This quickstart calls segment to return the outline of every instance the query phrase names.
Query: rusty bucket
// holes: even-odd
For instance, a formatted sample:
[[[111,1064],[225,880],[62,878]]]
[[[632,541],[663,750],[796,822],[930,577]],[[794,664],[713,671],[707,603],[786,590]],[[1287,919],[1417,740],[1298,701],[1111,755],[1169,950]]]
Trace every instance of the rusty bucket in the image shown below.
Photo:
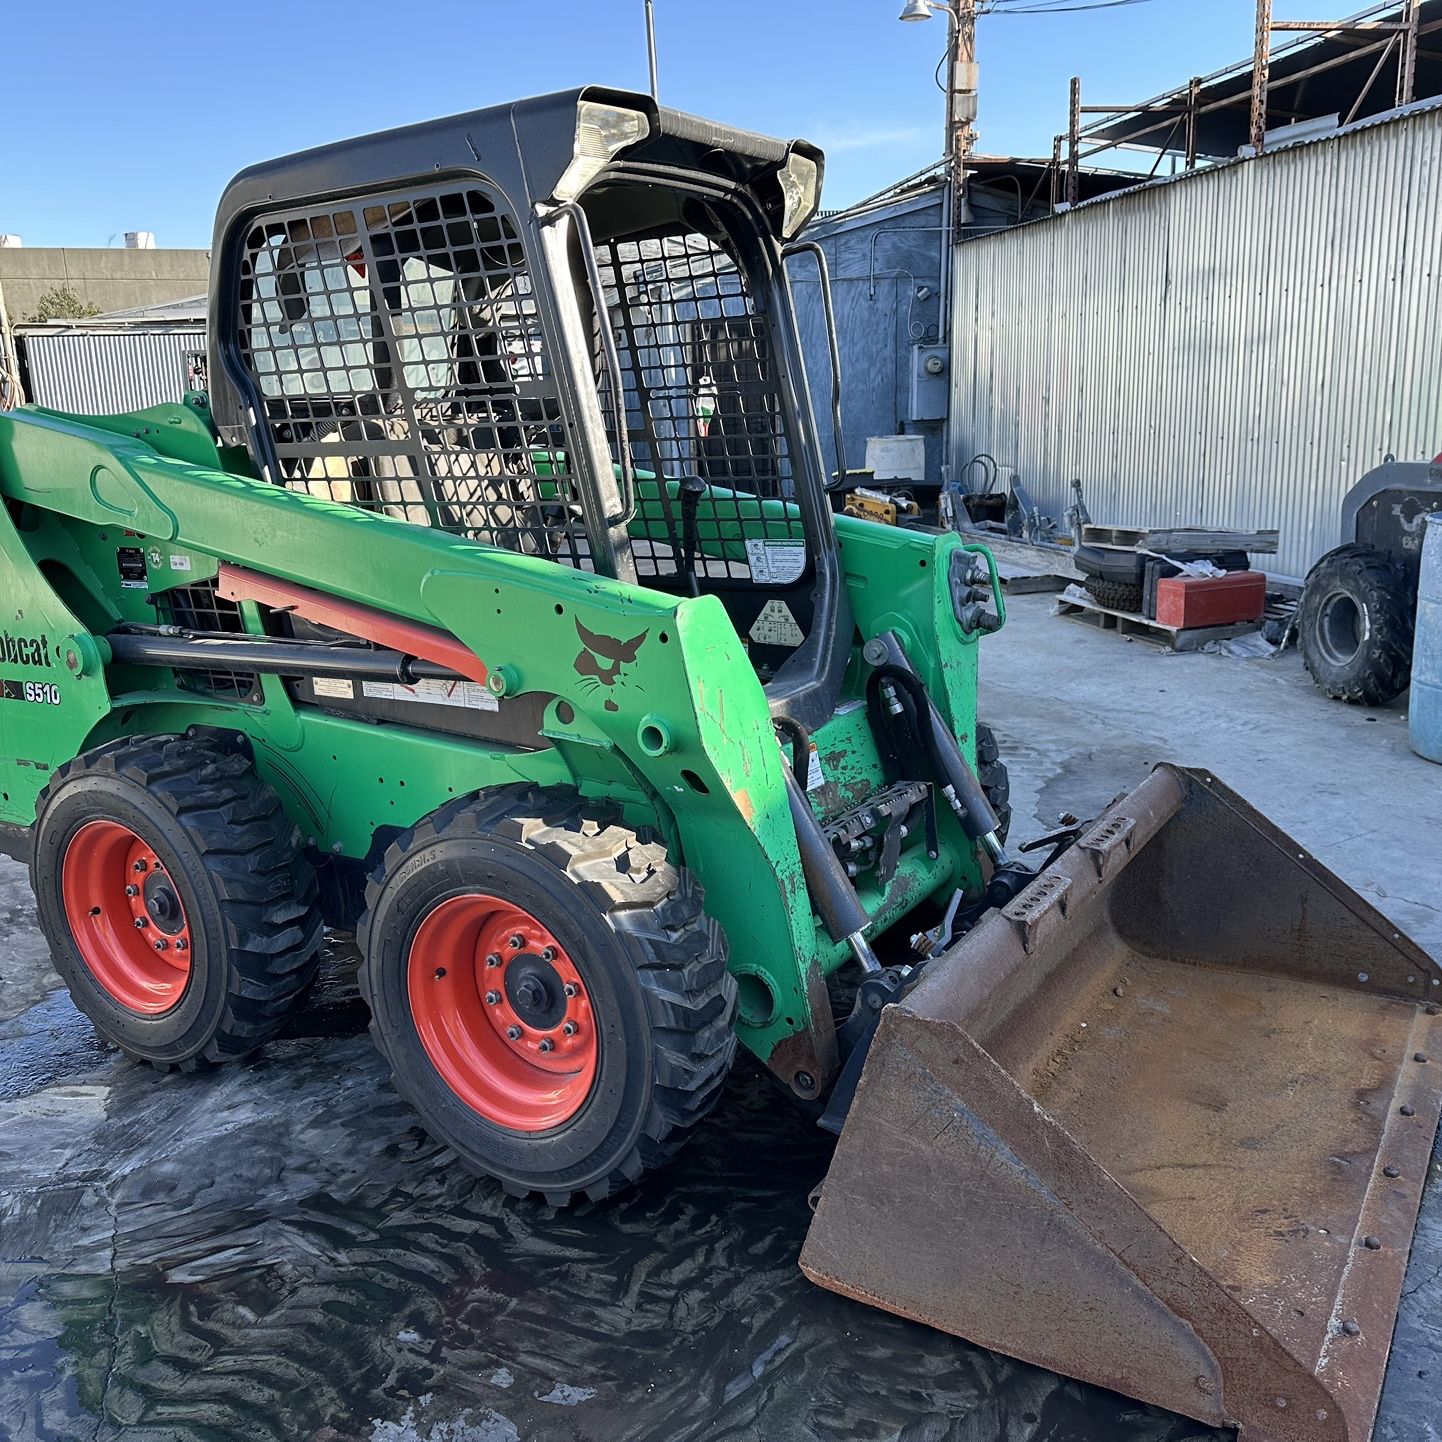
[[[800,1260],[813,1282],[996,1350],[1216,1425],[1239,1427],[1245,1442],[1364,1442],[1370,1437],[1442,1096],[1442,972],[1420,949],[1288,837],[1209,774],[1161,765],[1004,910],[993,912],[882,1017]]]

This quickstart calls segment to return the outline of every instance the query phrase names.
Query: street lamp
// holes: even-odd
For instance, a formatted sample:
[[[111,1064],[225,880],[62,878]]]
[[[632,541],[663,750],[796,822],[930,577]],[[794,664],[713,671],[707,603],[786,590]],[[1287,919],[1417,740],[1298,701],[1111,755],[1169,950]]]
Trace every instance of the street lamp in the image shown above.
[[[922,21],[931,19],[933,12],[928,0],[907,0],[899,19],[904,22]]]

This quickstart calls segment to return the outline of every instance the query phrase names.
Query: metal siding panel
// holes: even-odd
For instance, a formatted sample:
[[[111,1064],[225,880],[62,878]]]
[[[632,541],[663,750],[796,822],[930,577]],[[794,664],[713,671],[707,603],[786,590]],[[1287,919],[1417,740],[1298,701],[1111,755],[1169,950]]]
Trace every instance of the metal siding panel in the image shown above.
[[[79,414],[116,414],[181,399],[185,387],[184,353],[205,348],[205,330],[168,328],[155,330],[27,332],[24,339],[36,404]]]
[[[939,328],[938,293],[940,286],[940,193],[933,191],[887,207],[825,219],[806,233],[825,250],[832,283],[843,384],[842,407],[848,467],[863,467],[867,437],[893,434],[904,425],[910,406],[912,340],[936,337]],[[809,259],[799,259],[788,264],[824,468],[829,473],[834,467],[830,399],[830,366],[814,265]],[[928,437],[928,476],[939,475],[942,447],[934,423],[907,426],[908,431]],[[928,286],[933,294],[926,302],[914,301],[914,286]]]
[[[1077,208],[1047,221],[966,243],[956,253],[951,451],[959,464],[981,450],[1014,467],[1043,509],[1059,516],[1068,504],[1070,479],[1081,476],[1093,516],[1108,523],[1274,526],[1282,530],[1281,553],[1267,565],[1296,576],[1337,542],[1342,496],[1385,453],[1422,459],[1442,450],[1442,355],[1434,339],[1435,283],[1442,259],[1442,112],[1433,109]]]

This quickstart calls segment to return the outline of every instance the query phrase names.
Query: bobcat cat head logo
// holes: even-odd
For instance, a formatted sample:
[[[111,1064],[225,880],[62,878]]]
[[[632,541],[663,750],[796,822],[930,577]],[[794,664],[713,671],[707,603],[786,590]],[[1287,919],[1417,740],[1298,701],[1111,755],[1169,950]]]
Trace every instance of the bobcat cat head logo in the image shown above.
[[[584,648],[574,661],[574,670],[582,679],[582,689],[593,691],[600,687],[612,688],[618,684],[624,685],[623,668],[634,663],[641,647],[649,635],[649,629],[627,640],[592,632],[577,619],[575,623],[577,632]],[[608,696],[603,703],[606,710],[616,712],[620,707]]]

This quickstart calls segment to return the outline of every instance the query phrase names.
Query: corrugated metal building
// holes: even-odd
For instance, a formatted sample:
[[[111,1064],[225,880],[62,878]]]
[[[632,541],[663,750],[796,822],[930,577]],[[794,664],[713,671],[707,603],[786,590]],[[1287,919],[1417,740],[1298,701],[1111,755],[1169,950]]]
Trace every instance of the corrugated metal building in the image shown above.
[[[843,380],[842,409],[848,467],[863,467],[868,437],[918,433],[925,438],[926,480],[936,486],[942,479],[948,399],[947,342],[943,320],[947,280],[943,273],[943,182],[939,174],[923,172],[847,209],[824,214],[807,229],[804,239],[818,243],[826,254],[833,292]],[[968,169],[969,229],[980,234],[1000,230],[1047,211],[1044,162],[978,155]],[[815,267],[811,260],[799,257],[788,264],[824,463],[829,471],[835,465],[830,402],[830,363]],[[1083,194],[1095,194],[1124,183],[1117,175],[1088,168],[1082,175]],[[934,378],[924,367],[939,359],[942,369]]]
[[[42,406],[83,414],[108,414],[139,409],[164,402],[179,401],[190,384],[204,381],[192,371],[193,358],[206,349],[205,298],[200,298],[80,320],[16,326],[29,399]]]
[[[1442,449],[1442,360],[1437,313],[1442,248],[1442,104],[1433,99],[1318,140],[1146,186],[957,247],[953,288],[953,380],[949,446],[954,468],[979,451],[1014,469],[1044,510],[1062,515],[1072,477],[1082,478],[1093,517],[1103,523],[1279,527],[1283,545],[1269,568],[1297,577],[1338,540],[1341,498],[1361,474],[1388,455],[1428,459]]]

